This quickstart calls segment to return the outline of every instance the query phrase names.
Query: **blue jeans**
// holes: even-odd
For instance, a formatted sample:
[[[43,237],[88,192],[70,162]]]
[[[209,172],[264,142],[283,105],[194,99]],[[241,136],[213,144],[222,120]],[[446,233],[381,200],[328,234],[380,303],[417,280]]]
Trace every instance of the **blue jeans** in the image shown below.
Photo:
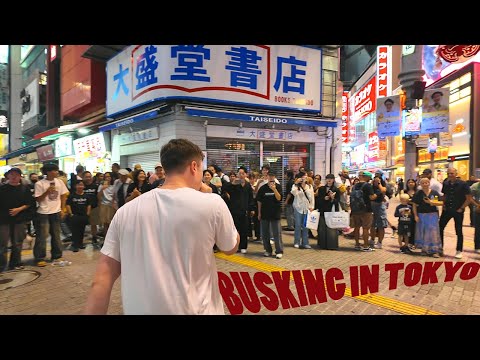
[[[305,227],[305,221],[307,214],[303,214],[299,213],[295,208],[294,211],[295,224],[294,239],[294,244],[303,245],[303,246],[308,245],[309,245],[308,235],[308,231],[309,229]]]
[[[23,241],[25,237],[26,233],[26,227],[23,222],[16,224],[0,224],[0,272],[2,272],[7,264],[8,244],[8,240],[10,239],[12,247],[9,263],[9,268],[13,268],[21,264],[21,254]]]
[[[34,247],[33,252],[36,262],[46,259],[46,241],[49,235],[51,236],[51,259],[54,260],[62,257],[63,245],[60,238],[60,228],[61,216],[60,218],[60,212],[53,214],[36,214],[39,227],[37,230],[37,236]]]
[[[272,235],[275,243],[275,250],[276,254],[283,253],[283,246],[280,220],[261,220],[261,226],[263,230],[262,236],[264,248],[268,253],[272,253],[272,246],[270,243],[270,239]]]
[[[294,211],[293,206],[292,204],[288,204],[286,205],[285,206],[285,210],[287,222],[287,227],[291,229],[294,228],[294,223],[295,225],[294,218]]]

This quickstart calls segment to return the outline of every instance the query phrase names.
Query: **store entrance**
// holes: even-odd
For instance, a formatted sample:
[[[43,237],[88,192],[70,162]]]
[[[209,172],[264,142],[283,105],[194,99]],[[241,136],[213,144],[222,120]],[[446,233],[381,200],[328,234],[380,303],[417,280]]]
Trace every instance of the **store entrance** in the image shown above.
[[[249,173],[254,172],[261,174],[261,164],[270,166],[271,170],[275,172],[277,178],[281,185],[285,194],[287,178],[285,172],[290,169],[296,174],[303,165],[307,169],[311,166],[310,155],[310,144],[295,143],[267,142],[238,140],[232,139],[207,138],[207,165],[214,164],[220,166],[225,174],[229,174],[231,171],[236,172],[238,167],[242,166],[246,167]]]

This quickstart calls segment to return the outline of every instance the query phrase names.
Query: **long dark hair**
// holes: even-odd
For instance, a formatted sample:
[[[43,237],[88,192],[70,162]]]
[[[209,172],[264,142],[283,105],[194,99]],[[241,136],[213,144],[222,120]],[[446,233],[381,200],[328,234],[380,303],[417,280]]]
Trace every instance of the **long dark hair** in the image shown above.
[[[411,182],[412,181],[415,185],[413,189],[414,190],[416,190],[417,186],[417,184],[415,180],[416,179],[410,178],[406,181],[405,186],[405,191],[406,191],[410,190],[408,186],[409,182]]]

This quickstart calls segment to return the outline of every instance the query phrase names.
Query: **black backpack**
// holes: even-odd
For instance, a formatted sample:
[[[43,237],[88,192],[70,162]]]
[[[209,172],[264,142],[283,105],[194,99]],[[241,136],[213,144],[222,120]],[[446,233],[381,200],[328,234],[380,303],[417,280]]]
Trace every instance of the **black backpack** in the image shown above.
[[[358,212],[365,212],[367,209],[366,204],[364,199],[364,195],[363,188],[365,184],[361,184],[360,187],[357,183],[353,188],[350,195],[350,205],[351,211],[355,213]]]

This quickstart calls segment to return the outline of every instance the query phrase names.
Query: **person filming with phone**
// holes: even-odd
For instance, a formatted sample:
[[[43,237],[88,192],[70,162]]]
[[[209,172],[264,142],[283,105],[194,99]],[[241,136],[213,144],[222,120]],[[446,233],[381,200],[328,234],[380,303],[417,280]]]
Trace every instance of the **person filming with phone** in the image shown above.
[[[311,249],[308,238],[308,229],[305,225],[305,221],[309,211],[313,211],[315,203],[313,187],[307,183],[307,174],[304,172],[299,172],[295,177],[294,185],[292,186],[291,193],[294,197],[293,207],[294,209],[295,224],[294,241],[294,248]]]

